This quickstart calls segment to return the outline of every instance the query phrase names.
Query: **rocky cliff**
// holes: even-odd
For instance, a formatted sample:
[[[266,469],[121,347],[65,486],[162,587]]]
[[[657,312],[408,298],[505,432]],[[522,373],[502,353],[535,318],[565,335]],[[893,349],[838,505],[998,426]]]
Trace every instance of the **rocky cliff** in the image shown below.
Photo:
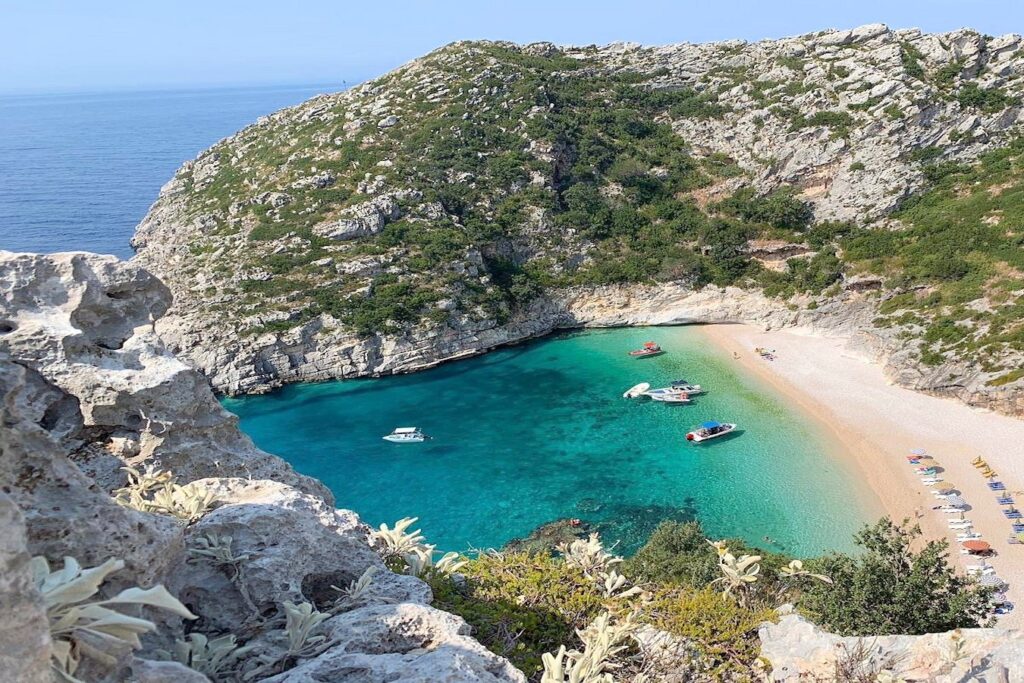
[[[182,167],[163,191],[133,238],[139,262],[166,281],[176,297],[174,307],[156,326],[167,342],[225,393],[259,392],[282,383],[412,370],[568,326],[658,319],[759,320],[768,314],[752,306],[758,294],[719,294],[764,291],[769,312],[802,308],[805,315],[838,332],[847,321],[847,300],[874,305],[846,335],[868,334],[893,377],[904,384],[1020,414],[1023,374],[1014,372],[1024,353],[1018,302],[1024,286],[1018,231],[1009,226],[1022,183],[1017,144],[1024,70],[1020,36],[989,37],[967,29],[937,36],[873,25],[775,40],[647,47],[629,44],[577,47],[478,42],[454,43],[358,87],[273,114],[219,143]],[[595,315],[608,291],[634,308],[631,314]],[[692,302],[724,303],[693,315]],[[828,322],[822,309],[841,313]]]
[[[104,598],[127,586],[164,584],[190,608],[197,620],[165,619],[137,652],[100,642],[85,652],[76,675],[82,680],[205,681],[205,676],[166,659],[187,633],[214,637],[229,633],[271,660],[282,655],[280,608],[285,601],[306,602],[333,615],[323,623],[324,644],[261,671],[266,659],[243,658],[237,676],[257,670],[257,678],[280,680],[524,681],[521,673],[468,637],[468,626],[459,618],[430,608],[431,589],[419,579],[390,572],[368,542],[368,529],[353,512],[333,509],[331,494],[320,483],[295,473],[285,462],[256,448],[237,428],[235,419],[220,408],[203,377],[170,355],[151,329],[170,304],[169,290],[148,272],[107,257],[79,253],[44,256],[0,252],[0,425],[0,664],[5,680],[48,681],[51,642],[43,606],[27,565],[30,556],[45,556],[54,568],[70,556],[87,568],[116,557],[126,564],[102,585]],[[116,503],[113,492],[128,483],[123,466],[169,470],[180,484],[198,488],[213,500],[209,512],[187,520]],[[371,587],[340,609],[332,585],[347,586],[373,569]],[[215,562],[195,553],[214,539],[225,539],[230,562]]]

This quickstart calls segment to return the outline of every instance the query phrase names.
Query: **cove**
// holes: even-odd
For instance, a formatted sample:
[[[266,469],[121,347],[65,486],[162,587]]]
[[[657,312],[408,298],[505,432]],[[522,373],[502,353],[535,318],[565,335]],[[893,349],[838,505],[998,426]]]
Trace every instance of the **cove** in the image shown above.
[[[694,328],[677,327],[594,330],[562,334],[409,375],[288,386],[268,395],[223,399],[224,406],[239,416],[241,427],[260,447],[287,459],[298,471],[322,480],[335,494],[338,506],[355,510],[372,526],[415,515],[428,540],[444,551],[495,548],[557,518],[577,517],[597,525],[606,543],[617,543],[617,553],[632,554],[663,519],[698,519],[711,537],[740,537],[759,547],[805,556],[852,549],[852,534],[875,517],[879,506],[819,427],[756,379],[740,372],[730,357],[711,347]],[[624,390],[643,380],[659,387],[682,377],[708,390],[688,406],[621,398]],[[739,423],[741,433],[696,446],[685,442],[685,432],[709,418]],[[392,444],[380,438],[397,426],[417,426],[434,438],[422,444]],[[626,353],[649,339],[657,340],[668,353],[654,358],[632,359]]]

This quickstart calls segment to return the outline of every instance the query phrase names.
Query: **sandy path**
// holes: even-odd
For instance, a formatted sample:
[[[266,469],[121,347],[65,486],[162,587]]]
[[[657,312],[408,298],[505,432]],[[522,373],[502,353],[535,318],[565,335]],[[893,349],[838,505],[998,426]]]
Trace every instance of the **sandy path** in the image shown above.
[[[946,527],[947,515],[930,508],[937,503],[904,458],[912,448],[924,448],[944,468],[943,479],[956,485],[971,508],[966,515],[998,554],[989,561],[999,576],[1010,584],[1008,598],[1019,607],[999,621],[1002,626],[1024,626],[1024,546],[1007,543],[1012,530],[986,481],[970,461],[980,454],[992,466],[1020,506],[1024,503],[1024,482],[1024,421],[969,407],[957,401],[932,397],[890,384],[879,366],[844,347],[845,340],[819,337],[796,330],[763,332],[760,328],[743,325],[714,325],[699,328],[709,341],[729,354],[738,353],[738,362],[768,382],[826,426],[850,456],[891,517],[918,519],[927,538],[945,536],[951,542],[951,551],[964,565],[977,563],[976,559],[959,555],[955,534]],[[754,353],[755,346],[776,350],[776,361],[766,361]]]

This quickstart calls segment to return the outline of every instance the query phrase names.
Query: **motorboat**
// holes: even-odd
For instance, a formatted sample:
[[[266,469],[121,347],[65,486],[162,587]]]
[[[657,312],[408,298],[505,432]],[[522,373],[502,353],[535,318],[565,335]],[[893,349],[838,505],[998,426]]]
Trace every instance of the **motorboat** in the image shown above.
[[[632,387],[623,394],[623,398],[637,398],[645,394],[650,388],[650,383],[642,382]]]
[[[697,428],[686,434],[686,440],[691,442],[698,443],[723,436],[737,430],[737,425],[733,423],[722,423],[715,421],[708,421],[703,423]]]
[[[670,404],[687,404],[692,402],[690,398],[686,395],[681,393],[675,394],[647,394],[652,400]]]
[[[700,384],[693,384],[684,379],[680,379],[672,382],[670,385],[670,389],[689,395],[695,395],[705,393]]]
[[[396,443],[416,443],[423,442],[430,438],[422,432],[417,427],[399,427],[389,434],[382,437],[384,440]]]
[[[665,352],[658,344],[652,341],[649,341],[644,343],[642,348],[633,350],[629,352],[629,356],[636,358],[642,358],[660,355]]]

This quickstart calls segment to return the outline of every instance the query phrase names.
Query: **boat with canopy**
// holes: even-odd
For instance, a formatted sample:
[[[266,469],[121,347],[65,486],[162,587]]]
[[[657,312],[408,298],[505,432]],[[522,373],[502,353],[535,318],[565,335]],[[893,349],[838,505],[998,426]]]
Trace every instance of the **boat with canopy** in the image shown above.
[[[723,436],[737,430],[737,425],[733,423],[723,423],[716,421],[707,421],[702,423],[699,427],[686,434],[686,440],[694,443],[698,443]]]
[[[629,356],[636,358],[642,358],[656,356],[665,352],[656,342],[650,341],[646,341],[641,349],[636,349],[629,352]]]
[[[382,437],[384,440],[395,443],[417,443],[422,442],[430,438],[422,432],[417,427],[399,427],[389,434]]]

